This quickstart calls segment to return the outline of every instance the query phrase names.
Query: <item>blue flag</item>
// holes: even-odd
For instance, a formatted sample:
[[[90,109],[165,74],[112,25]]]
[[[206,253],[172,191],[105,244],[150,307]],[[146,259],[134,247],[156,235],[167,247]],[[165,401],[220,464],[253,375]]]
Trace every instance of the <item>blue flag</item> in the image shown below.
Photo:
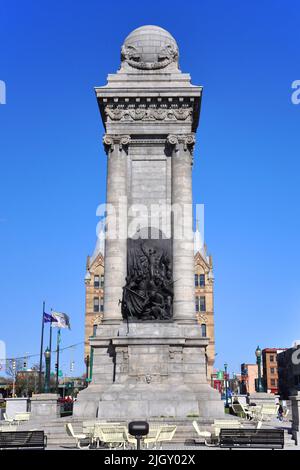
[[[44,312],[44,323],[48,323],[48,322],[52,323],[53,322],[57,322],[57,319],[51,314],[47,314],[49,313]]]

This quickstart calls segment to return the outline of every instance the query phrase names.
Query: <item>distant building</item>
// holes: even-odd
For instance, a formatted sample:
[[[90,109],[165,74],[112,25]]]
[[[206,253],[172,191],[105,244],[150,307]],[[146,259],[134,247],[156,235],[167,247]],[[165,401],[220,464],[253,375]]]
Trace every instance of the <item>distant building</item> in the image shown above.
[[[263,382],[264,388],[266,392],[270,392],[276,394],[278,393],[278,379],[277,356],[278,354],[286,350],[283,348],[266,348],[262,350],[262,356],[263,378]]]
[[[277,355],[278,373],[278,384],[279,392],[280,396],[284,399],[288,399],[289,396],[294,394],[300,391],[300,345],[298,344],[291,348],[284,350]]]
[[[255,388],[255,382],[258,377],[258,369],[257,364],[250,364],[245,363],[241,364],[241,381],[240,390],[242,394],[246,394],[248,393],[250,394],[255,393],[256,389]]]
[[[209,381],[213,370],[215,355],[214,312],[214,281],[212,257],[207,255],[206,245],[203,243],[200,232],[197,227],[194,236],[195,284],[195,314],[202,332],[202,336],[210,338],[206,353],[207,359],[207,376]],[[84,357],[85,361],[90,354],[89,337],[93,335],[97,324],[101,323],[103,317],[104,303],[104,263],[105,239],[104,232],[100,232],[94,252],[92,256],[87,258],[85,281],[85,288],[86,292],[85,301],[85,340]]]

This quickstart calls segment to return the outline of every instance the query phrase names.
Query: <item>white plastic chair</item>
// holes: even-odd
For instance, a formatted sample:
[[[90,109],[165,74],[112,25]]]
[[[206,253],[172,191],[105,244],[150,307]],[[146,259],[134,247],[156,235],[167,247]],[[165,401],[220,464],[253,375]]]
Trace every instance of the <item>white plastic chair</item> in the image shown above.
[[[162,449],[162,442],[169,441],[171,441],[176,433],[177,427],[176,425],[162,425],[161,428],[160,432],[157,439],[157,442],[160,443],[160,449]]]
[[[239,421],[231,420],[214,420],[213,428],[214,430],[214,434],[218,439],[222,428],[225,429],[238,429],[242,427],[242,425]]]
[[[114,448],[121,447],[125,448],[127,440],[127,430],[125,426],[118,425],[115,423],[107,423],[98,425],[97,426],[101,435],[100,440],[105,443],[109,445],[110,448]]]
[[[85,434],[75,434],[73,427],[71,423],[67,423],[65,426],[67,434],[71,437],[73,437],[75,440],[77,448],[82,449],[81,445],[81,441],[86,439],[88,436]],[[88,448],[90,447],[90,443],[86,446],[83,447]]]
[[[147,434],[143,439],[143,443],[145,444],[147,449],[149,448],[149,444],[153,444],[153,447],[156,448],[156,445],[158,441],[158,438],[162,429],[162,426],[160,425],[152,425],[150,424],[148,436]]]
[[[21,413],[16,413],[14,418],[14,422],[15,420],[19,425],[21,422],[25,422],[29,421],[30,417],[30,412],[23,412]]]
[[[3,413],[3,415],[5,422],[9,423],[13,423],[14,422],[14,418],[12,418],[8,417],[7,413]]]
[[[198,436],[203,439],[204,437],[204,441],[205,445],[210,446],[213,444],[207,442],[207,439],[211,438],[212,435],[211,432],[207,431],[201,431],[199,427],[197,422],[194,420],[192,423],[195,430]]]

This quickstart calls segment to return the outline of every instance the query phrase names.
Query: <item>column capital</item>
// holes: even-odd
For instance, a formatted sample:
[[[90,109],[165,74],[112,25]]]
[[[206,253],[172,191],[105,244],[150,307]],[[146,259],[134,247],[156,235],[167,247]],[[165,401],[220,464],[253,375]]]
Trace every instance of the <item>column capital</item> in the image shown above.
[[[115,135],[105,134],[103,137],[103,142],[105,150],[107,153],[113,151],[115,145],[118,145],[120,151],[126,148],[129,144],[131,140],[131,139],[130,135]]]
[[[178,152],[179,148],[179,144],[183,144],[183,148],[185,152],[186,151],[189,150],[191,154],[192,154],[195,143],[195,135],[196,134],[192,133],[190,134],[180,134],[176,135],[174,134],[170,134],[168,135],[166,140],[168,145],[169,145],[174,148],[172,149]]]

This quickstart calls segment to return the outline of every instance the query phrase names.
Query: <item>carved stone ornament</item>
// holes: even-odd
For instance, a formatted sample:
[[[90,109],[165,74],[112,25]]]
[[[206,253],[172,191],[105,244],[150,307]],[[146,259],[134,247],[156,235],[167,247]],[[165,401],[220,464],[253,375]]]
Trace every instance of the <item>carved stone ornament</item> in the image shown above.
[[[104,316],[103,312],[102,314],[101,312],[100,314],[95,316],[93,320],[93,325],[100,325],[102,323]]]
[[[108,118],[113,121],[161,121],[168,120],[191,121],[192,119],[193,109],[190,107],[182,108],[166,108],[162,106],[155,108],[149,108],[147,109],[143,107],[137,108],[112,108],[106,105],[105,109],[105,113]]]
[[[197,314],[196,312],[196,317],[197,321],[200,325],[202,324],[206,324],[207,322],[207,316],[205,314],[198,312]]]
[[[195,136],[194,134],[180,135],[173,135],[171,134],[167,136],[167,142],[170,146],[175,148],[175,150],[178,150],[178,144],[182,143],[184,151],[190,150],[191,155],[192,154],[195,143]]]
[[[157,61],[153,62],[146,62],[141,60],[142,52],[137,46],[126,44],[124,44],[121,49],[121,60],[126,62],[132,67],[137,69],[148,70],[152,70],[161,69],[166,67],[173,62],[176,62],[178,59],[178,51],[176,47],[172,44],[168,44],[162,47],[159,52],[157,56]]]
[[[107,134],[106,133],[103,137],[103,143],[106,149],[110,151],[114,151],[114,146],[116,143],[119,147],[119,150],[121,150],[129,145],[131,138],[129,135],[112,136]]]

